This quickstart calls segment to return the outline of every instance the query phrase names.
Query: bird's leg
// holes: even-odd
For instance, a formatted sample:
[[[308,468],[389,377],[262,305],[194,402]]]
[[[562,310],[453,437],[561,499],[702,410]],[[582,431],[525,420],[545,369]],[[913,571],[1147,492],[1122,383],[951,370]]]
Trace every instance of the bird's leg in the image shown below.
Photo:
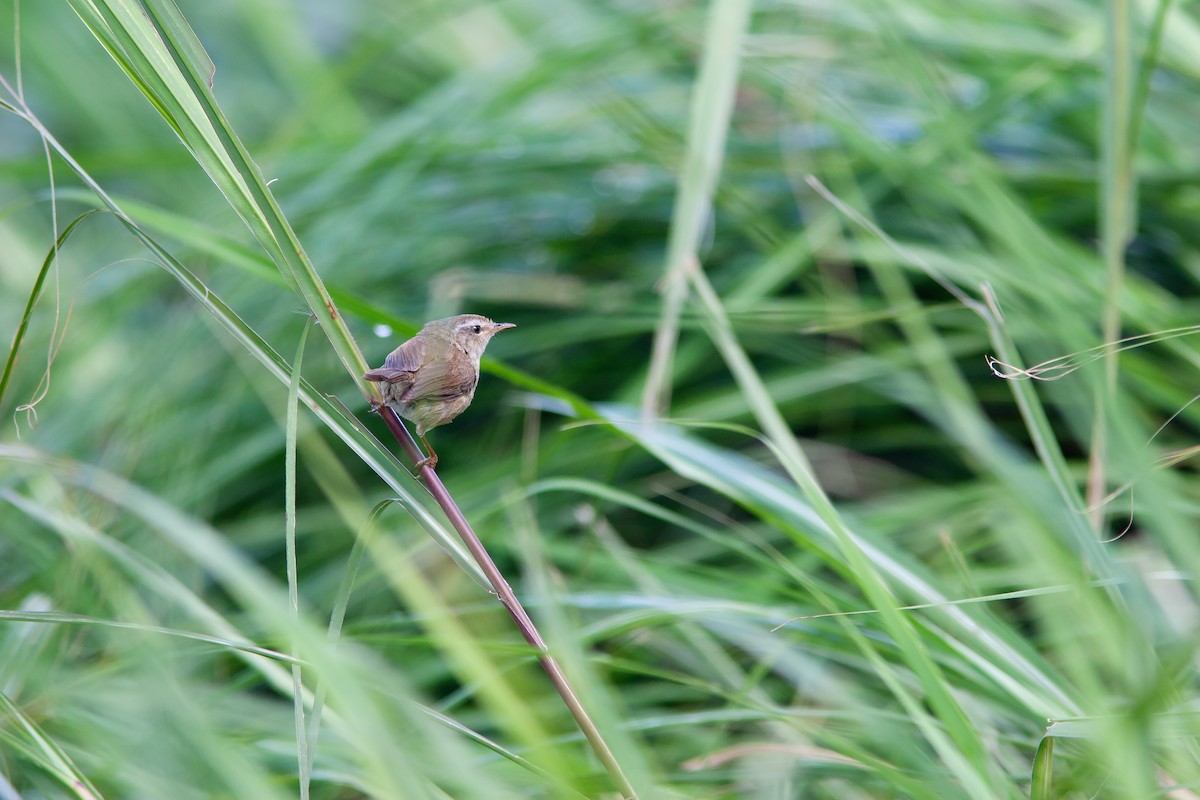
[[[438,456],[432,447],[428,442],[424,435],[418,435],[421,440],[429,454],[430,455],[418,462],[415,466],[418,471],[424,466],[428,466],[432,469],[436,468],[438,461]]]

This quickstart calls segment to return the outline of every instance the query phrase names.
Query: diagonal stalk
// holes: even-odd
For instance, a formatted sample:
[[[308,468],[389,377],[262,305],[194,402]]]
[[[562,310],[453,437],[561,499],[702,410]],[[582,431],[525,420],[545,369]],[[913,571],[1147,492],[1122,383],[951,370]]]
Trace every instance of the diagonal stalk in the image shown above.
[[[441,508],[491,585],[491,590],[501,602],[526,641],[536,650],[538,660],[580,729],[625,800],[636,800],[638,795],[606,741],[529,615],[435,471],[427,462],[418,469],[419,477],[435,501]],[[380,406],[379,413],[406,455],[415,463],[422,463],[424,455],[394,410],[388,406]]]

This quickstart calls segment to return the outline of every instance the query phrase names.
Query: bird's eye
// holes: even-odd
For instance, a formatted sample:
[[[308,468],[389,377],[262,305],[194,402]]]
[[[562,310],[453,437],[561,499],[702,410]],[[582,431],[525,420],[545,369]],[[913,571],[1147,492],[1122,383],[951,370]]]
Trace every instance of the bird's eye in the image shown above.
[[[473,332],[477,334],[481,332],[482,329],[480,325],[477,324],[472,327]]]

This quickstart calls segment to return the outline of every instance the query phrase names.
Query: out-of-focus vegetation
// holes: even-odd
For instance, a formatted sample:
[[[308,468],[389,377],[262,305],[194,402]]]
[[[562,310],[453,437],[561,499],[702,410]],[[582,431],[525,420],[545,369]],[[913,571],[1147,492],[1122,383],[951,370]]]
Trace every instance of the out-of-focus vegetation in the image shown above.
[[[904,1],[755,3],[739,42],[739,4],[215,0],[179,4],[216,69],[212,91],[338,309],[307,335],[299,416],[289,421],[288,384],[311,306],[279,263],[302,264],[255,190],[213,186],[234,146],[173,115],[179,136],[80,19],[145,22],[131,1],[1,0],[0,329],[16,332],[40,274],[43,282],[0,403],[0,798],[468,798],[615,797],[613,787],[501,608],[430,536],[445,531],[422,491],[338,406],[384,438],[354,380],[355,341],[372,365],[425,320],[469,310],[519,325],[493,342],[474,406],[433,435],[442,477],[542,628],[641,798],[1188,798],[1200,794],[1197,646],[1198,495],[1191,470],[1200,339],[1161,334],[1195,324],[1200,263],[1200,31],[1194,5]],[[1078,353],[1080,369],[1043,382],[998,379],[985,357],[1023,366]],[[687,288],[669,371],[650,356],[673,279]],[[164,60],[143,67],[181,98],[192,92]],[[294,524],[298,612],[289,605],[286,544]],[[669,387],[669,404],[647,414],[642,399],[655,380]],[[142,230],[140,241],[87,184],[83,172]],[[1141,348],[1093,351],[1107,340],[1144,335]],[[720,88],[737,80],[726,140]],[[50,158],[33,120],[62,148]]]

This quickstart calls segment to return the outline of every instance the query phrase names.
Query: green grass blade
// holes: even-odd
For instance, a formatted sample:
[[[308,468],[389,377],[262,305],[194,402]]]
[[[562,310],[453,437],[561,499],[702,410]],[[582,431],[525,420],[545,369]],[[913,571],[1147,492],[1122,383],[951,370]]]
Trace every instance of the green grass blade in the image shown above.
[[[211,77],[210,63],[192,30],[170,0],[150,0],[144,8],[133,0],[71,0],[72,7],[119,65],[161,113],[238,214],[290,284],[299,290],[348,372],[368,397],[374,392],[360,377],[368,368],[364,357],[315,269],[248,152],[223,115],[208,84]]]
[[[1046,735],[1042,739],[1037,748],[1033,764],[1030,796],[1032,800],[1052,800],[1055,796],[1053,792],[1053,774],[1054,736]]]
[[[0,408],[2,408],[5,394],[12,377],[18,356],[35,307],[41,294],[46,277],[64,245],[78,224],[97,211],[89,211],[73,219],[60,234],[45,258],[35,280],[13,339],[3,370],[0,374]]]
[[[52,775],[63,787],[80,800],[102,800],[103,796],[63,750],[4,692],[0,690],[0,711],[15,720],[28,742],[26,749],[30,756],[37,759],[42,767]]]
[[[296,659],[292,656],[240,640],[174,628],[93,617],[63,612],[37,611],[16,611],[0,610],[0,620],[46,624],[71,625],[90,625],[183,638],[214,645],[219,648],[243,653],[285,663],[296,664]],[[4,498],[12,502],[14,498],[6,493]]]
[[[286,413],[285,454],[285,553],[289,603],[294,619],[298,620],[300,612],[299,601],[299,582],[296,547],[296,446],[298,422],[298,400],[304,350],[310,326],[303,327],[292,367],[292,374],[288,386]],[[305,718],[303,680],[301,667],[293,663],[292,672],[296,743],[301,800],[308,800],[310,787],[315,744],[308,741],[308,729]]]
[[[751,4],[749,0],[714,0],[710,10],[700,71],[693,91],[686,149],[672,217],[663,283],[663,307],[653,343],[651,360],[642,402],[643,414],[649,417],[662,413],[668,404],[673,377],[674,353],[678,337],[679,321],[687,291],[687,270],[697,261],[702,237],[713,213],[712,201],[720,172],[737,86],[743,38],[750,19]]]

